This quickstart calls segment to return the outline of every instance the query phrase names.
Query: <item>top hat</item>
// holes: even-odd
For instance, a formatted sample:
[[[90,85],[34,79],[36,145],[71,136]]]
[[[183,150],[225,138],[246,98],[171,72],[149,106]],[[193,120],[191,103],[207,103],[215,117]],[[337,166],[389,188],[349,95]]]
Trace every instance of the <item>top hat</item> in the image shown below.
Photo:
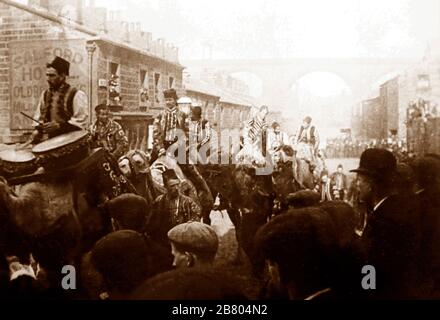
[[[46,64],[46,67],[49,68],[54,68],[60,74],[62,73],[68,76],[69,76],[69,73],[70,63],[62,58],[56,56],[52,62]]]

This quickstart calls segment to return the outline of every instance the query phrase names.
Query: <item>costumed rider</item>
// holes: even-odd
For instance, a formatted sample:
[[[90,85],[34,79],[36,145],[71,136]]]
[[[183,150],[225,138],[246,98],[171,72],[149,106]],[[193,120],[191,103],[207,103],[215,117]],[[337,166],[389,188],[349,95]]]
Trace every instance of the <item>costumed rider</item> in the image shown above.
[[[206,162],[207,158],[211,153],[211,148],[210,144],[211,140],[212,132],[211,126],[208,120],[204,119],[202,116],[202,107],[200,103],[196,102],[192,104],[191,115],[188,122],[189,149],[191,156],[193,151],[193,150],[197,150],[198,156],[198,160]],[[199,152],[202,150],[201,155]]]
[[[289,138],[287,134],[281,130],[279,123],[275,122],[274,121],[271,127],[271,130],[268,130],[268,136],[267,140],[269,153],[271,154],[272,160],[275,164],[277,161],[277,151],[282,150],[280,149],[284,146],[289,146],[290,144]]]
[[[243,135],[243,148],[237,153],[236,158],[237,163],[250,165],[252,166],[261,167],[265,166],[266,162],[265,156],[266,154],[266,132],[267,128],[266,117],[269,111],[267,106],[263,105],[254,117],[245,124]]]
[[[318,150],[320,141],[318,132],[315,126],[311,124],[312,118],[308,116],[304,118],[303,123],[300,127],[296,136],[297,138],[297,158],[306,160],[309,164],[312,173],[316,165],[316,154]]]
[[[177,101],[178,99],[177,94],[175,89],[168,89],[163,92],[166,104],[166,108],[160,113],[154,121],[153,142],[152,161],[156,160],[161,155],[165,154],[169,147],[179,141],[179,132],[184,135],[185,131],[187,115],[182,111],[178,109]]]
[[[124,155],[128,150],[129,143],[127,138],[123,130],[121,125],[112,119],[111,118],[110,111],[107,105],[101,104],[95,107],[95,111],[97,119],[93,126],[90,128],[92,139],[92,145],[95,147],[102,147],[109,152],[117,159]]]
[[[49,87],[41,94],[34,118],[40,122],[40,125],[36,126],[32,134],[32,143],[36,144],[47,138],[51,138],[66,133],[82,129],[86,131],[89,117],[88,106],[88,100],[86,94],[82,91],[77,89],[66,82],[66,79],[69,75],[70,62],[56,56],[52,62],[46,64],[46,76]]]

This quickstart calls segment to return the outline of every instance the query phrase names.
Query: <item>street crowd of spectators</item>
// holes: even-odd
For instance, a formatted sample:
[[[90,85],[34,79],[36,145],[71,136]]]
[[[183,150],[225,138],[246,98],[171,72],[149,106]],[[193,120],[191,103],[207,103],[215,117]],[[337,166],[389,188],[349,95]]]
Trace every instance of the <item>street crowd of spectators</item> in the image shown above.
[[[396,158],[403,161],[413,156],[407,152],[406,141],[393,136],[392,136],[387,139],[357,139],[349,137],[328,139],[326,146],[326,158],[359,158],[363,151],[369,148],[375,148],[386,149],[392,152]]]

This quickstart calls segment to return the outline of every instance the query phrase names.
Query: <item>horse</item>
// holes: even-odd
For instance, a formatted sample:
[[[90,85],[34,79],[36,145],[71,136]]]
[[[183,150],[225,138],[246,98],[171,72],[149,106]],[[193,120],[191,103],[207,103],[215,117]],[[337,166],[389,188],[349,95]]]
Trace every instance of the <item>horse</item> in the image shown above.
[[[17,256],[27,263],[31,253],[48,276],[48,281],[55,286],[59,285],[63,265],[77,265],[83,253],[87,252],[98,239],[111,231],[111,219],[99,208],[106,201],[123,193],[134,192],[120,172],[115,160],[109,153],[102,149],[100,156],[77,171],[69,169],[65,171],[44,173],[39,169],[35,175],[43,174],[43,180],[24,182],[18,185],[14,186],[5,179],[0,179],[0,233],[5,236],[0,239],[0,245],[4,254]]]
[[[288,208],[287,198],[289,194],[293,193],[306,188],[298,182],[295,174],[296,166],[296,160],[293,148],[287,145],[276,148],[273,158],[274,164],[274,169],[272,175],[272,183],[276,198],[275,197],[277,213]]]
[[[237,191],[235,199],[235,206],[240,213],[239,240],[239,245],[254,264],[252,264],[254,275],[258,276],[261,272],[262,265],[257,263],[258,259],[258,255],[254,247],[254,236],[260,227],[264,225],[269,220],[272,215],[273,211],[275,195],[272,184],[271,175],[257,175],[254,167],[243,165],[237,165],[233,171],[233,180]]]
[[[315,165],[313,162],[313,152],[312,148],[308,145],[304,143],[300,143],[297,147],[296,154],[296,174],[298,182],[306,188],[309,189],[314,189],[315,185],[315,178],[313,173]]]

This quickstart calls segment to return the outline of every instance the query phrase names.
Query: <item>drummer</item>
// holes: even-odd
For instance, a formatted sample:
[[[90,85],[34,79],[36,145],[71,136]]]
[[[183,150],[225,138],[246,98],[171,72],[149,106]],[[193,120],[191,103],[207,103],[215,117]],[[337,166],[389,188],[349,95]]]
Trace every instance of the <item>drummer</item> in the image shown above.
[[[70,63],[62,58],[56,56],[52,62],[46,64],[46,75],[49,86],[41,95],[34,118],[40,122],[40,125],[36,126],[32,136],[32,143],[38,143],[42,141],[45,134],[50,138],[69,132],[82,129],[87,129],[88,113],[88,100],[86,94],[82,91],[71,86],[65,81],[69,74]]]

